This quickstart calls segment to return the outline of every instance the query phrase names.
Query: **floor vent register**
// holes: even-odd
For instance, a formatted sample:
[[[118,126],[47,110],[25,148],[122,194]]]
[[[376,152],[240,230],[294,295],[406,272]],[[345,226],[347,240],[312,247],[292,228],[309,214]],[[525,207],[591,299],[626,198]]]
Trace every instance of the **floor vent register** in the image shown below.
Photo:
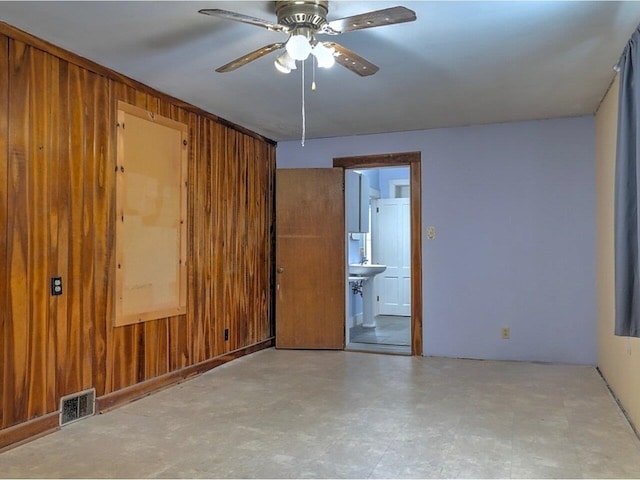
[[[60,407],[59,422],[61,426],[74,422],[88,416],[94,415],[95,411],[95,388],[64,396],[60,400]]]

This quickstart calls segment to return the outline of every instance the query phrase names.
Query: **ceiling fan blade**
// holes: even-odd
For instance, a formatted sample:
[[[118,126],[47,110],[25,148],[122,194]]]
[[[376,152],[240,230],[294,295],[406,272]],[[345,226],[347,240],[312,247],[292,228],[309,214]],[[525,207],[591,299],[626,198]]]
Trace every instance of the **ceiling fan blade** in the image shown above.
[[[199,13],[207,15],[214,16],[248,24],[259,26],[271,31],[287,33],[289,30],[287,27],[254,17],[230,11],[219,9],[200,9]]]
[[[280,42],[264,46],[254,51],[236,59],[216,69],[216,72],[220,73],[224,73],[232,71],[262,57],[267,54],[284,47],[284,43]]]
[[[324,42],[324,45],[329,48],[333,47],[335,51],[334,57],[336,62],[353,72],[361,76],[369,76],[375,74],[379,69],[379,67],[372,63],[345,47],[335,42]]]
[[[357,30],[414,21],[417,19],[415,12],[405,7],[398,6],[343,18],[331,21],[323,26],[323,33],[336,34]]]

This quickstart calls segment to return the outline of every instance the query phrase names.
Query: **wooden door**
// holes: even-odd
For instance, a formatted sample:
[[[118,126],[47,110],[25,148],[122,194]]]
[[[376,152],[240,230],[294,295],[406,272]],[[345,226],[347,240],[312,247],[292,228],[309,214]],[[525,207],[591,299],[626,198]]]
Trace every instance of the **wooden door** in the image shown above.
[[[343,171],[339,168],[327,169],[277,169],[276,176],[276,348],[323,349],[343,349],[345,330],[345,237]]]

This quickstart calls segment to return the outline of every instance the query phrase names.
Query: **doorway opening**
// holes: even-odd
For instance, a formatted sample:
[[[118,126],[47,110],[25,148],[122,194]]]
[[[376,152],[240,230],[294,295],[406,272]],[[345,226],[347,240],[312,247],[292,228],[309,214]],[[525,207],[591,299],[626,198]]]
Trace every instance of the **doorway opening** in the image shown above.
[[[334,158],[333,166],[345,169],[345,194],[349,186],[354,187],[353,175],[361,174],[359,183],[360,205],[366,203],[366,216],[374,231],[363,232],[364,209],[360,209],[360,231],[349,227],[349,210],[354,211],[353,207],[345,207],[347,228],[345,274],[347,280],[345,290],[345,345],[347,349],[401,354],[422,355],[422,282],[421,197],[421,152],[402,153]],[[379,269],[376,262],[382,259],[376,245],[381,246],[378,211],[386,209],[385,201],[389,203],[396,217],[401,216],[401,209],[405,209],[408,228],[405,239],[404,262],[396,262],[407,264],[404,273],[401,265],[394,265],[387,280]],[[405,167],[409,177],[395,173],[392,178],[386,177],[381,187],[378,179],[376,184],[374,171],[386,175],[399,167]],[[409,345],[399,345],[401,333],[405,329]],[[376,343],[354,342],[354,338],[362,341],[361,333],[367,334],[369,342],[376,339]],[[374,175],[373,190],[368,184],[370,175]],[[371,277],[372,281],[361,282],[359,277]],[[375,303],[367,304],[367,295],[375,299]],[[363,183],[367,191],[366,200],[362,197]],[[399,236],[394,236],[392,242],[403,243]],[[368,304],[371,308],[372,316],[365,311]],[[348,267],[363,263],[365,268]],[[391,331],[399,332],[396,336],[387,334]],[[407,332],[402,322],[410,325]],[[386,306],[381,309],[379,304],[387,302]],[[382,198],[383,189],[387,198]],[[371,328],[375,324],[375,332]]]
[[[345,189],[347,284],[345,345],[347,350],[369,351],[411,355],[411,272],[410,247],[410,166],[345,169]],[[367,217],[356,222],[354,218],[360,215]]]

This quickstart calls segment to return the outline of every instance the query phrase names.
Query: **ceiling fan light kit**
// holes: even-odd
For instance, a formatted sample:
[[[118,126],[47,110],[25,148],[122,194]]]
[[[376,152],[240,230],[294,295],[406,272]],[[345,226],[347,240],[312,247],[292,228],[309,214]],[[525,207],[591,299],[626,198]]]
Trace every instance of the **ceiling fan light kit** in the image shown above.
[[[307,42],[308,47],[299,48],[298,45],[290,48],[289,46],[294,38],[300,38],[300,36],[294,36],[288,42],[284,53],[278,56],[274,62],[275,67],[279,72],[287,74],[293,70],[297,69],[296,60],[305,61],[308,57],[310,52],[316,59],[316,65],[320,68],[331,68],[335,63],[334,55],[335,49],[332,47],[327,47],[321,42],[317,42],[313,47]]]

